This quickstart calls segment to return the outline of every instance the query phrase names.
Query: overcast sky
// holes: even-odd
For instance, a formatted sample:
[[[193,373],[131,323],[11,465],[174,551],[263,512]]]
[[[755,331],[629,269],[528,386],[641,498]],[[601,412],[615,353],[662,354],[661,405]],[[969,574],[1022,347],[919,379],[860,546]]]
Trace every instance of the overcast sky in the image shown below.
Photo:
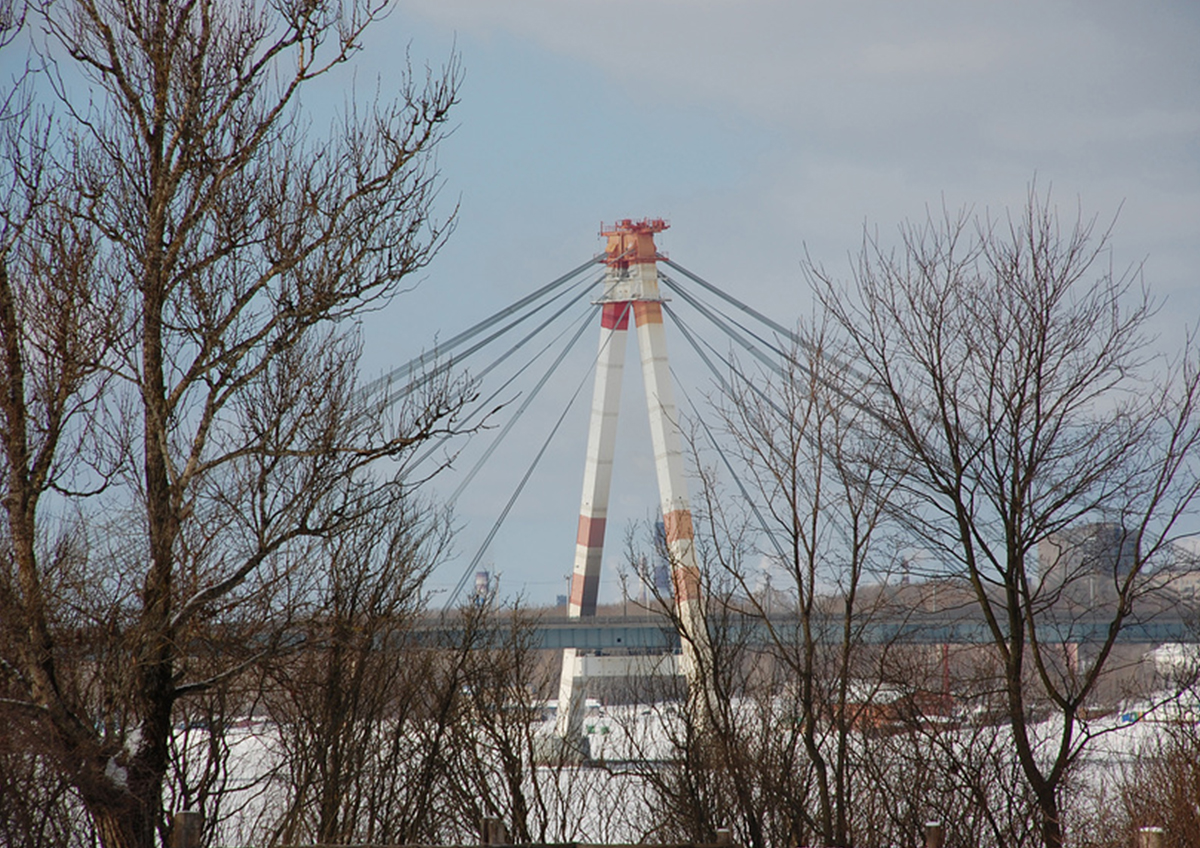
[[[447,201],[461,202],[458,230],[416,292],[399,300],[385,318],[389,328],[368,327],[369,368],[408,358],[437,327],[444,337],[498,309],[600,250],[599,223],[622,217],[663,216],[672,224],[659,241],[675,260],[790,323],[809,307],[799,265],[804,249],[830,269],[845,269],[866,224],[888,240],[899,222],[943,205],[996,212],[1021,203],[1034,176],[1069,218],[1080,208],[1107,221],[1118,213],[1112,260],[1119,266],[1145,261],[1145,282],[1168,303],[1158,322],[1166,344],[1200,314],[1200,2],[1177,2],[893,2],[814,3],[785,0],[407,0],[375,33],[361,57],[359,80],[392,73],[406,43],[414,62],[436,63],[457,49],[466,74],[454,134],[440,152]],[[482,563],[504,574],[504,592],[523,591],[533,601],[552,600],[571,568],[587,411],[536,478]],[[629,447],[619,459],[602,599],[620,597],[615,575],[626,526],[651,515],[658,500],[648,454]],[[481,483],[460,506],[462,557],[438,579],[452,584],[526,465],[513,448],[511,482]],[[640,377],[627,370],[622,441],[643,441]]]
[[[414,59],[435,61],[456,44],[466,71],[458,130],[442,155],[449,193],[463,200],[460,232],[446,259],[472,255],[479,268],[525,270],[549,278],[538,259],[570,261],[590,244],[599,220],[628,215],[665,215],[674,227],[664,243],[690,265],[762,279],[770,291],[793,282],[802,243],[832,263],[855,245],[864,220],[885,230],[931,203],[993,207],[1020,202],[1034,174],[1064,204],[1110,215],[1124,202],[1117,242],[1132,258],[1151,257],[1150,279],[1163,289],[1188,285],[1200,221],[1200,4],[1193,2],[914,2],[832,3],[671,0],[410,0],[375,35],[394,48],[409,41]],[[373,43],[362,57],[372,66]]]
[[[1111,0],[929,0],[817,3],[804,0],[402,0],[394,13],[373,29],[355,63],[305,96],[317,113],[344,101],[352,73],[358,90],[387,89],[403,70],[406,50],[414,66],[439,65],[457,51],[465,74],[453,134],[440,149],[444,211],[458,204],[458,229],[419,285],[365,325],[368,376],[403,361],[547,282],[600,250],[599,224],[616,218],[662,216],[672,225],[658,242],[675,260],[789,324],[809,308],[800,262],[804,252],[831,270],[844,270],[867,225],[888,240],[899,222],[943,205],[996,213],[1021,204],[1034,177],[1069,218],[1079,209],[1116,222],[1113,261],[1119,267],[1145,261],[1145,282],[1167,303],[1156,324],[1167,346],[1200,316],[1200,16],[1198,0],[1119,2]],[[589,390],[481,564],[504,575],[503,591],[540,603],[563,591],[573,557]],[[620,597],[615,577],[626,526],[653,515],[657,500],[637,371],[630,368],[627,383],[602,600]],[[452,585],[507,499],[548,427],[544,415],[459,502],[459,557],[435,576],[435,587]],[[673,356],[682,345],[668,336]]]

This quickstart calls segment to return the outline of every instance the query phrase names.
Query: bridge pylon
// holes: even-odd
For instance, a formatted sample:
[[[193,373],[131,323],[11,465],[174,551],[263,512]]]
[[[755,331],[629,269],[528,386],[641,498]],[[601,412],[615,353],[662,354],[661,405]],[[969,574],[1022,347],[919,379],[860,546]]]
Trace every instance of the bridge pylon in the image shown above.
[[[574,618],[595,616],[596,611],[629,321],[636,327],[667,550],[672,573],[673,595],[682,648],[681,665],[688,682],[690,707],[695,721],[706,723],[711,707],[710,647],[704,619],[704,604],[675,403],[663,324],[662,296],[659,292],[655,235],[669,226],[662,219],[622,220],[600,232],[608,240],[603,260],[607,267],[600,298],[601,327],[568,616]],[[588,664],[575,648],[564,649],[555,733],[571,746],[582,739],[584,700]]]

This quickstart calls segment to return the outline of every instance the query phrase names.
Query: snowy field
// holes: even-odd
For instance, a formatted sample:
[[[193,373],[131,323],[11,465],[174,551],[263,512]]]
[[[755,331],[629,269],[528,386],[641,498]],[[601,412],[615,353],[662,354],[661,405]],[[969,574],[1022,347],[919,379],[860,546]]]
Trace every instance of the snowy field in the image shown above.
[[[535,777],[543,783],[556,783],[561,796],[586,795],[587,799],[571,805],[572,822],[559,821],[553,828],[564,841],[619,842],[636,840],[641,829],[637,821],[630,818],[645,787],[637,765],[670,762],[681,724],[676,704],[590,709],[583,726],[596,765],[551,769],[539,766]],[[278,728],[268,721],[242,721],[226,729],[224,737],[229,750],[228,775],[233,792],[222,808],[226,811],[218,833],[218,845],[262,844],[266,825],[289,795],[279,766],[283,761]],[[1171,704],[1157,707],[1152,700],[1126,703],[1115,713],[1080,726],[1090,739],[1071,788],[1087,797],[1101,797],[1097,790],[1121,777],[1121,770],[1157,741],[1169,725],[1194,724],[1200,715],[1200,704]],[[1050,720],[1033,726],[1034,736],[1046,745],[1055,744],[1061,730],[1061,720]],[[1009,727],[998,726],[985,729],[989,748],[1011,747]],[[956,731],[941,731],[962,737],[964,745],[979,743],[980,727],[966,727]],[[553,716],[535,723],[534,730],[541,735],[553,734]],[[192,744],[205,744],[199,734]]]

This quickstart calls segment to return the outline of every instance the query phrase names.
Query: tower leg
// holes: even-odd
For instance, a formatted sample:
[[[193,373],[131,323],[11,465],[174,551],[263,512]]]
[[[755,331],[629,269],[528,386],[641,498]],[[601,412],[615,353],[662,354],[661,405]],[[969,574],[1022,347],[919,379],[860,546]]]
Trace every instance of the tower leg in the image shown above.
[[[681,447],[681,440],[663,329],[661,303],[655,299],[635,303],[635,318],[660,495],[667,550],[672,571],[672,580],[683,655],[683,670],[687,677],[693,717],[701,726],[707,724],[712,706],[711,647],[704,619],[702,589]]]
[[[595,615],[609,499],[627,334],[631,305],[627,300],[604,303],[602,314],[602,327],[596,372],[574,566],[567,614],[573,618]],[[556,731],[560,737],[573,739],[581,733],[585,700],[584,682],[576,676],[576,650],[565,649],[560,684]]]

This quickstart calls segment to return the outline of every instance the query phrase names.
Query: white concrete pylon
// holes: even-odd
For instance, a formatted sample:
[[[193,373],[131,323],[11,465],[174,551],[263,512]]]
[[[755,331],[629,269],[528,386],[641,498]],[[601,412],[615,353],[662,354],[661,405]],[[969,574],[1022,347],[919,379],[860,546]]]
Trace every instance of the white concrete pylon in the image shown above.
[[[710,704],[710,646],[704,618],[702,585],[694,538],[694,529],[685,476],[677,411],[674,401],[662,321],[661,301],[646,301],[635,304],[635,317],[659,488],[666,546],[672,575],[672,586],[683,655],[683,669],[688,681],[694,720],[706,725]]]
[[[609,266],[604,283],[601,337],[568,615],[574,617],[595,615],[612,468],[628,320],[632,314],[637,331],[665,533],[683,650],[682,662],[697,720],[704,723],[709,707],[708,667],[709,644],[703,616],[703,599],[675,405],[662,322],[661,297],[658,286],[654,235],[668,226],[660,219],[637,222],[627,219],[602,232],[608,239],[605,262]],[[582,722],[584,667],[573,648],[563,654],[556,728],[561,738],[575,737]]]
[[[613,463],[630,306],[628,302],[607,302],[602,307],[600,347],[597,362],[574,565],[568,613],[572,618],[595,615]]]

